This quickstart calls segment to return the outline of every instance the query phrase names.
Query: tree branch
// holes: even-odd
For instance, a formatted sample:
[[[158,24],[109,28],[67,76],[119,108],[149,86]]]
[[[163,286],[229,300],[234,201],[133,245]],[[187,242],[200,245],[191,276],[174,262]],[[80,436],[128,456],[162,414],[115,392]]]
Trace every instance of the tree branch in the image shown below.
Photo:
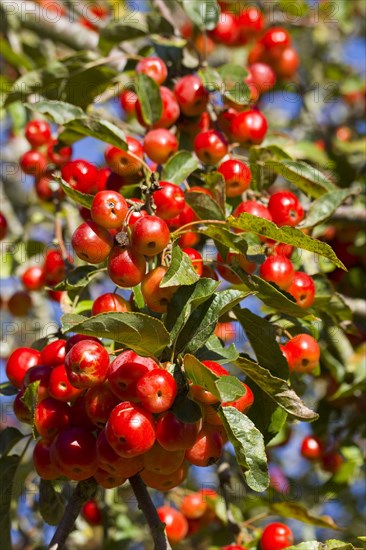
[[[74,526],[76,520],[81,510],[83,505],[95,495],[97,488],[97,484],[93,477],[78,483],[72,496],[68,503],[61,521],[56,530],[48,547],[48,550],[61,550],[64,546],[66,541]]]
[[[171,550],[171,547],[167,539],[165,532],[164,525],[161,521],[155,507],[144,483],[139,474],[137,474],[128,479],[137,500],[138,506],[143,513],[149,526],[154,543],[154,550]]]
[[[34,31],[38,34],[45,36],[70,47],[76,50],[95,50],[98,44],[99,36],[97,32],[88,29],[76,22],[72,21],[70,17],[65,16],[55,17],[51,17],[47,9],[31,1],[25,2],[21,0],[13,0],[10,2],[0,0],[6,14],[18,17],[24,27]]]

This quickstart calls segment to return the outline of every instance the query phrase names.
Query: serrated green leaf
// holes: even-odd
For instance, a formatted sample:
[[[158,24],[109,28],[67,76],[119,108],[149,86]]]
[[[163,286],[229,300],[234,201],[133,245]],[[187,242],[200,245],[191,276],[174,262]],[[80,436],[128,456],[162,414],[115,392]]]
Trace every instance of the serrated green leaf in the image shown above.
[[[17,428],[11,427],[6,427],[0,434],[0,455],[4,456],[8,454],[9,452],[24,436]]]
[[[71,332],[104,338],[117,341],[141,355],[155,357],[159,355],[170,342],[169,334],[161,321],[145,314],[132,312],[116,313],[104,313],[88,318],[78,315],[65,314],[62,318],[63,333]]]
[[[101,141],[115,146],[123,150],[127,150],[128,146],[125,134],[120,127],[107,120],[99,118],[95,115],[89,115],[71,121],[65,125],[66,129],[59,136],[59,140],[67,144],[71,144],[85,137],[92,137]]]
[[[57,290],[65,291],[72,290],[85,287],[89,284],[91,280],[99,274],[106,270],[104,268],[96,269],[95,266],[87,265],[89,266],[84,266],[78,267],[70,272],[64,280],[54,287]]]
[[[162,112],[162,103],[159,85],[151,78],[144,74],[138,74],[136,78],[136,90],[140,103],[142,115],[145,122],[148,126],[151,126],[160,119]]]
[[[254,402],[247,413],[249,418],[250,418],[263,435],[264,439],[266,445],[274,439],[284,426],[288,416],[286,412],[258,386],[249,382],[252,391],[254,396]]]
[[[240,357],[235,361],[235,365],[241,370],[256,384],[272,399],[291,416],[297,419],[305,421],[313,421],[317,419],[318,415],[307,407],[296,393],[291,388],[286,381],[272,375],[269,371],[253,361],[244,357]]]
[[[331,180],[324,174],[315,168],[303,161],[284,160],[280,161],[273,161],[271,160],[266,162],[266,166],[274,170],[274,172],[280,175],[292,183],[305,193],[315,198],[317,198],[328,192],[335,191],[338,189]]]
[[[222,80],[222,86],[219,91],[226,97],[231,100],[240,105],[244,105],[248,103],[250,98],[250,91],[247,84],[243,81],[248,75],[247,71],[243,66],[229,63],[216,68]]]
[[[210,392],[217,397],[218,401],[220,399],[220,395],[219,390],[215,383],[218,378],[211,370],[202,363],[194,356],[190,354],[186,354],[183,361],[183,365],[187,376],[194,384],[199,386]]]
[[[161,176],[161,181],[168,181],[175,184],[179,185],[183,183],[191,173],[195,171],[198,167],[198,161],[196,157],[191,152],[182,150],[173,155],[164,166]]]
[[[280,378],[287,379],[289,376],[289,370],[287,362],[280,349],[277,341],[275,328],[270,322],[263,318],[256,315],[249,310],[236,307],[234,311],[235,316],[243,328],[256,355],[257,360],[259,364]]]
[[[185,196],[186,201],[191,207],[200,219],[205,220],[225,220],[225,215],[218,204],[213,198],[208,195],[204,193],[196,192],[187,192]]]
[[[59,176],[55,176],[54,178],[61,186],[66,196],[70,197],[73,201],[90,210],[94,197],[94,195],[90,195],[85,193],[82,193],[74,189]]]
[[[24,105],[31,110],[48,116],[51,120],[60,125],[64,125],[76,119],[85,117],[85,113],[81,108],[66,102],[53,100],[42,100],[35,103],[30,104],[28,103]]]
[[[170,267],[164,276],[160,284],[160,288],[164,288],[174,286],[182,286],[194,284],[199,278],[199,277],[194,268],[191,260],[188,255],[184,253],[178,244],[174,243],[172,251],[172,258]]]
[[[347,189],[343,190],[333,191],[323,195],[313,202],[310,207],[305,218],[302,222],[299,227],[304,228],[313,227],[327,220],[345,200],[353,194]]]
[[[225,403],[228,402],[234,401],[239,398],[246,394],[246,389],[237,377],[233,376],[223,376],[220,378],[216,379],[215,384],[219,392],[221,402]]]
[[[39,510],[42,517],[45,522],[50,525],[57,525],[59,524],[64,513],[65,507],[64,499],[59,492],[55,491],[52,481],[41,479],[39,487]]]
[[[263,436],[248,417],[233,407],[227,406],[219,410],[219,414],[224,423],[225,430],[230,440],[234,447],[238,464],[242,467],[245,479],[251,489],[261,492],[265,490],[269,484],[269,477]]]
[[[17,455],[1,457],[0,462],[0,484],[1,488],[0,507],[0,522],[1,544],[2,550],[12,550],[13,547],[11,541],[11,518],[10,514],[11,508],[11,503],[13,492],[13,483],[14,479],[20,459],[21,458]]]
[[[228,346],[224,346],[221,342],[219,338],[213,333],[207,341],[204,346],[197,351],[196,357],[201,360],[206,360],[204,359],[215,361],[221,364],[226,364],[236,360],[239,356],[239,353],[234,343]]]
[[[249,275],[239,268],[234,266],[234,271],[238,274],[245,288],[252,290],[261,301],[273,310],[295,317],[305,317],[309,315],[307,310],[299,307],[295,302],[293,298],[283,292],[272,284],[254,275]]]
[[[203,2],[199,0],[182,0],[182,6],[187,15],[193,22],[196,26],[202,30],[213,30],[216,26],[218,22],[220,14],[220,8],[216,0],[207,0]]]
[[[298,503],[294,502],[277,502],[271,504],[270,507],[274,514],[282,517],[287,518],[295,519],[304,523],[324,528],[330,528],[336,530],[340,530],[340,528],[336,525],[331,517],[327,516],[315,516],[309,512],[309,510],[304,506]]]
[[[176,350],[188,353],[194,353],[204,345],[209,337],[213,334],[219,318],[250,294],[251,292],[247,293],[231,289],[229,289],[216,293],[212,296],[204,303],[199,306],[191,315],[188,321],[180,333],[176,343]]]
[[[282,243],[289,244],[295,247],[313,252],[330,260],[339,268],[346,270],[345,266],[338,258],[330,246],[326,243],[317,240],[305,234],[301,231],[293,227],[285,226],[279,228],[272,222],[252,215],[248,213],[243,213],[237,218],[230,216],[227,220],[229,227],[250,231]]]
[[[252,175],[251,186],[252,189],[258,191],[263,191],[273,184],[277,177],[277,174],[268,166],[266,166],[266,162],[270,160],[275,160],[292,159],[289,155],[279,147],[274,145],[270,145],[266,147],[262,146],[254,146],[250,148],[249,155],[249,162]]]
[[[220,282],[211,279],[201,278],[195,284],[187,287],[181,287],[174,295],[168,307],[168,310],[165,322],[166,327],[170,333],[172,342],[176,340],[179,333],[187,322],[190,316],[200,304],[208,300],[214,293]]]
[[[149,33],[149,29],[145,15],[137,10],[129,12],[119,19],[112,18],[108,24],[100,29],[99,36],[99,42],[98,47],[103,54],[108,54],[113,47],[123,41],[130,40],[141,37]],[[121,51],[121,58],[123,58],[123,54]]]

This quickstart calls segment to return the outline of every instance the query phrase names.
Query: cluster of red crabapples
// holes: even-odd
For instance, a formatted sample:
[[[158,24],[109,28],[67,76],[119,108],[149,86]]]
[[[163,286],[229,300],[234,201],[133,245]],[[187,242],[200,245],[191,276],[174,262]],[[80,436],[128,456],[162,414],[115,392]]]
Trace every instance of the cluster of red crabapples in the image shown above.
[[[343,463],[343,457],[338,451],[333,448],[326,448],[326,446],[321,439],[313,435],[309,435],[304,438],[301,444],[301,455],[308,460],[315,463],[320,463],[323,470],[335,474],[339,469]]]
[[[220,458],[223,446],[227,439],[217,408],[219,400],[204,388],[193,384],[189,386],[190,396],[201,406],[202,416],[200,420],[190,423],[181,421],[172,411],[178,392],[177,384],[166,363],[161,365],[151,358],[139,356],[131,350],[123,351],[111,363],[107,351],[97,338],[77,335],[67,340],[59,339],[50,343],[40,351],[30,348],[19,348],[10,355],[6,367],[7,378],[19,391],[14,401],[14,412],[19,421],[33,425],[40,438],[35,446],[33,458],[36,471],[43,479],[55,479],[63,475],[73,480],[82,480],[93,476],[100,485],[106,488],[119,486],[128,478],[139,472],[147,485],[158,490],[167,491],[185,480],[188,464],[204,467],[214,463]],[[243,383],[245,394],[235,401],[221,404],[246,412],[253,403],[253,395],[249,387]],[[29,408],[26,395],[27,387],[37,381],[35,411]],[[212,361],[203,361],[204,365],[219,377],[230,375],[225,368]]]

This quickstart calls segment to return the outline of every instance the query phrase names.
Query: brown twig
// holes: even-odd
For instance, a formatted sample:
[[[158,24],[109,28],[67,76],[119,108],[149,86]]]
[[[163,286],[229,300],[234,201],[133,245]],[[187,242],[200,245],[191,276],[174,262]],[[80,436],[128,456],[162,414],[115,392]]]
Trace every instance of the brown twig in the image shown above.
[[[144,483],[139,474],[137,474],[130,478],[129,477],[129,482],[137,500],[138,506],[143,513],[149,526],[154,543],[154,550],[171,550],[171,547],[167,539],[165,532],[164,525],[161,521],[155,507]]]
[[[72,496],[66,508],[60,523],[57,528],[48,547],[48,550],[61,550],[64,546],[67,539],[74,527],[75,522],[81,510],[83,505],[95,495],[97,488],[97,484],[93,477],[78,483]]]

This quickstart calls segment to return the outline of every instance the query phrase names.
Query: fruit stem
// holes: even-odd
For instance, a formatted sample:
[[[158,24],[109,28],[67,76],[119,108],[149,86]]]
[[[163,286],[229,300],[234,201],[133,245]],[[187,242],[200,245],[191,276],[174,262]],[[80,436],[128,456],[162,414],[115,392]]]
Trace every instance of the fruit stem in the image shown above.
[[[137,500],[138,506],[143,513],[149,526],[154,543],[154,550],[172,550],[166,536],[164,526],[160,519],[154,504],[149,494],[145,484],[138,473],[129,479],[130,484]]]
[[[48,547],[48,550],[61,550],[64,546],[66,541],[74,526],[76,520],[84,504],[89,500],[94,497],[97,489],[97,484],[93,477],[88,479],[80,481],[77,485],[67,505],[63,516]]]
[[[182,226],[178,229],[172,233],[172,237],[177,236],[179,235],[192,226],[197,225],[204,225],[211,224],[222,225],[226,225],[226,221],[222,220],[196,220]]]

